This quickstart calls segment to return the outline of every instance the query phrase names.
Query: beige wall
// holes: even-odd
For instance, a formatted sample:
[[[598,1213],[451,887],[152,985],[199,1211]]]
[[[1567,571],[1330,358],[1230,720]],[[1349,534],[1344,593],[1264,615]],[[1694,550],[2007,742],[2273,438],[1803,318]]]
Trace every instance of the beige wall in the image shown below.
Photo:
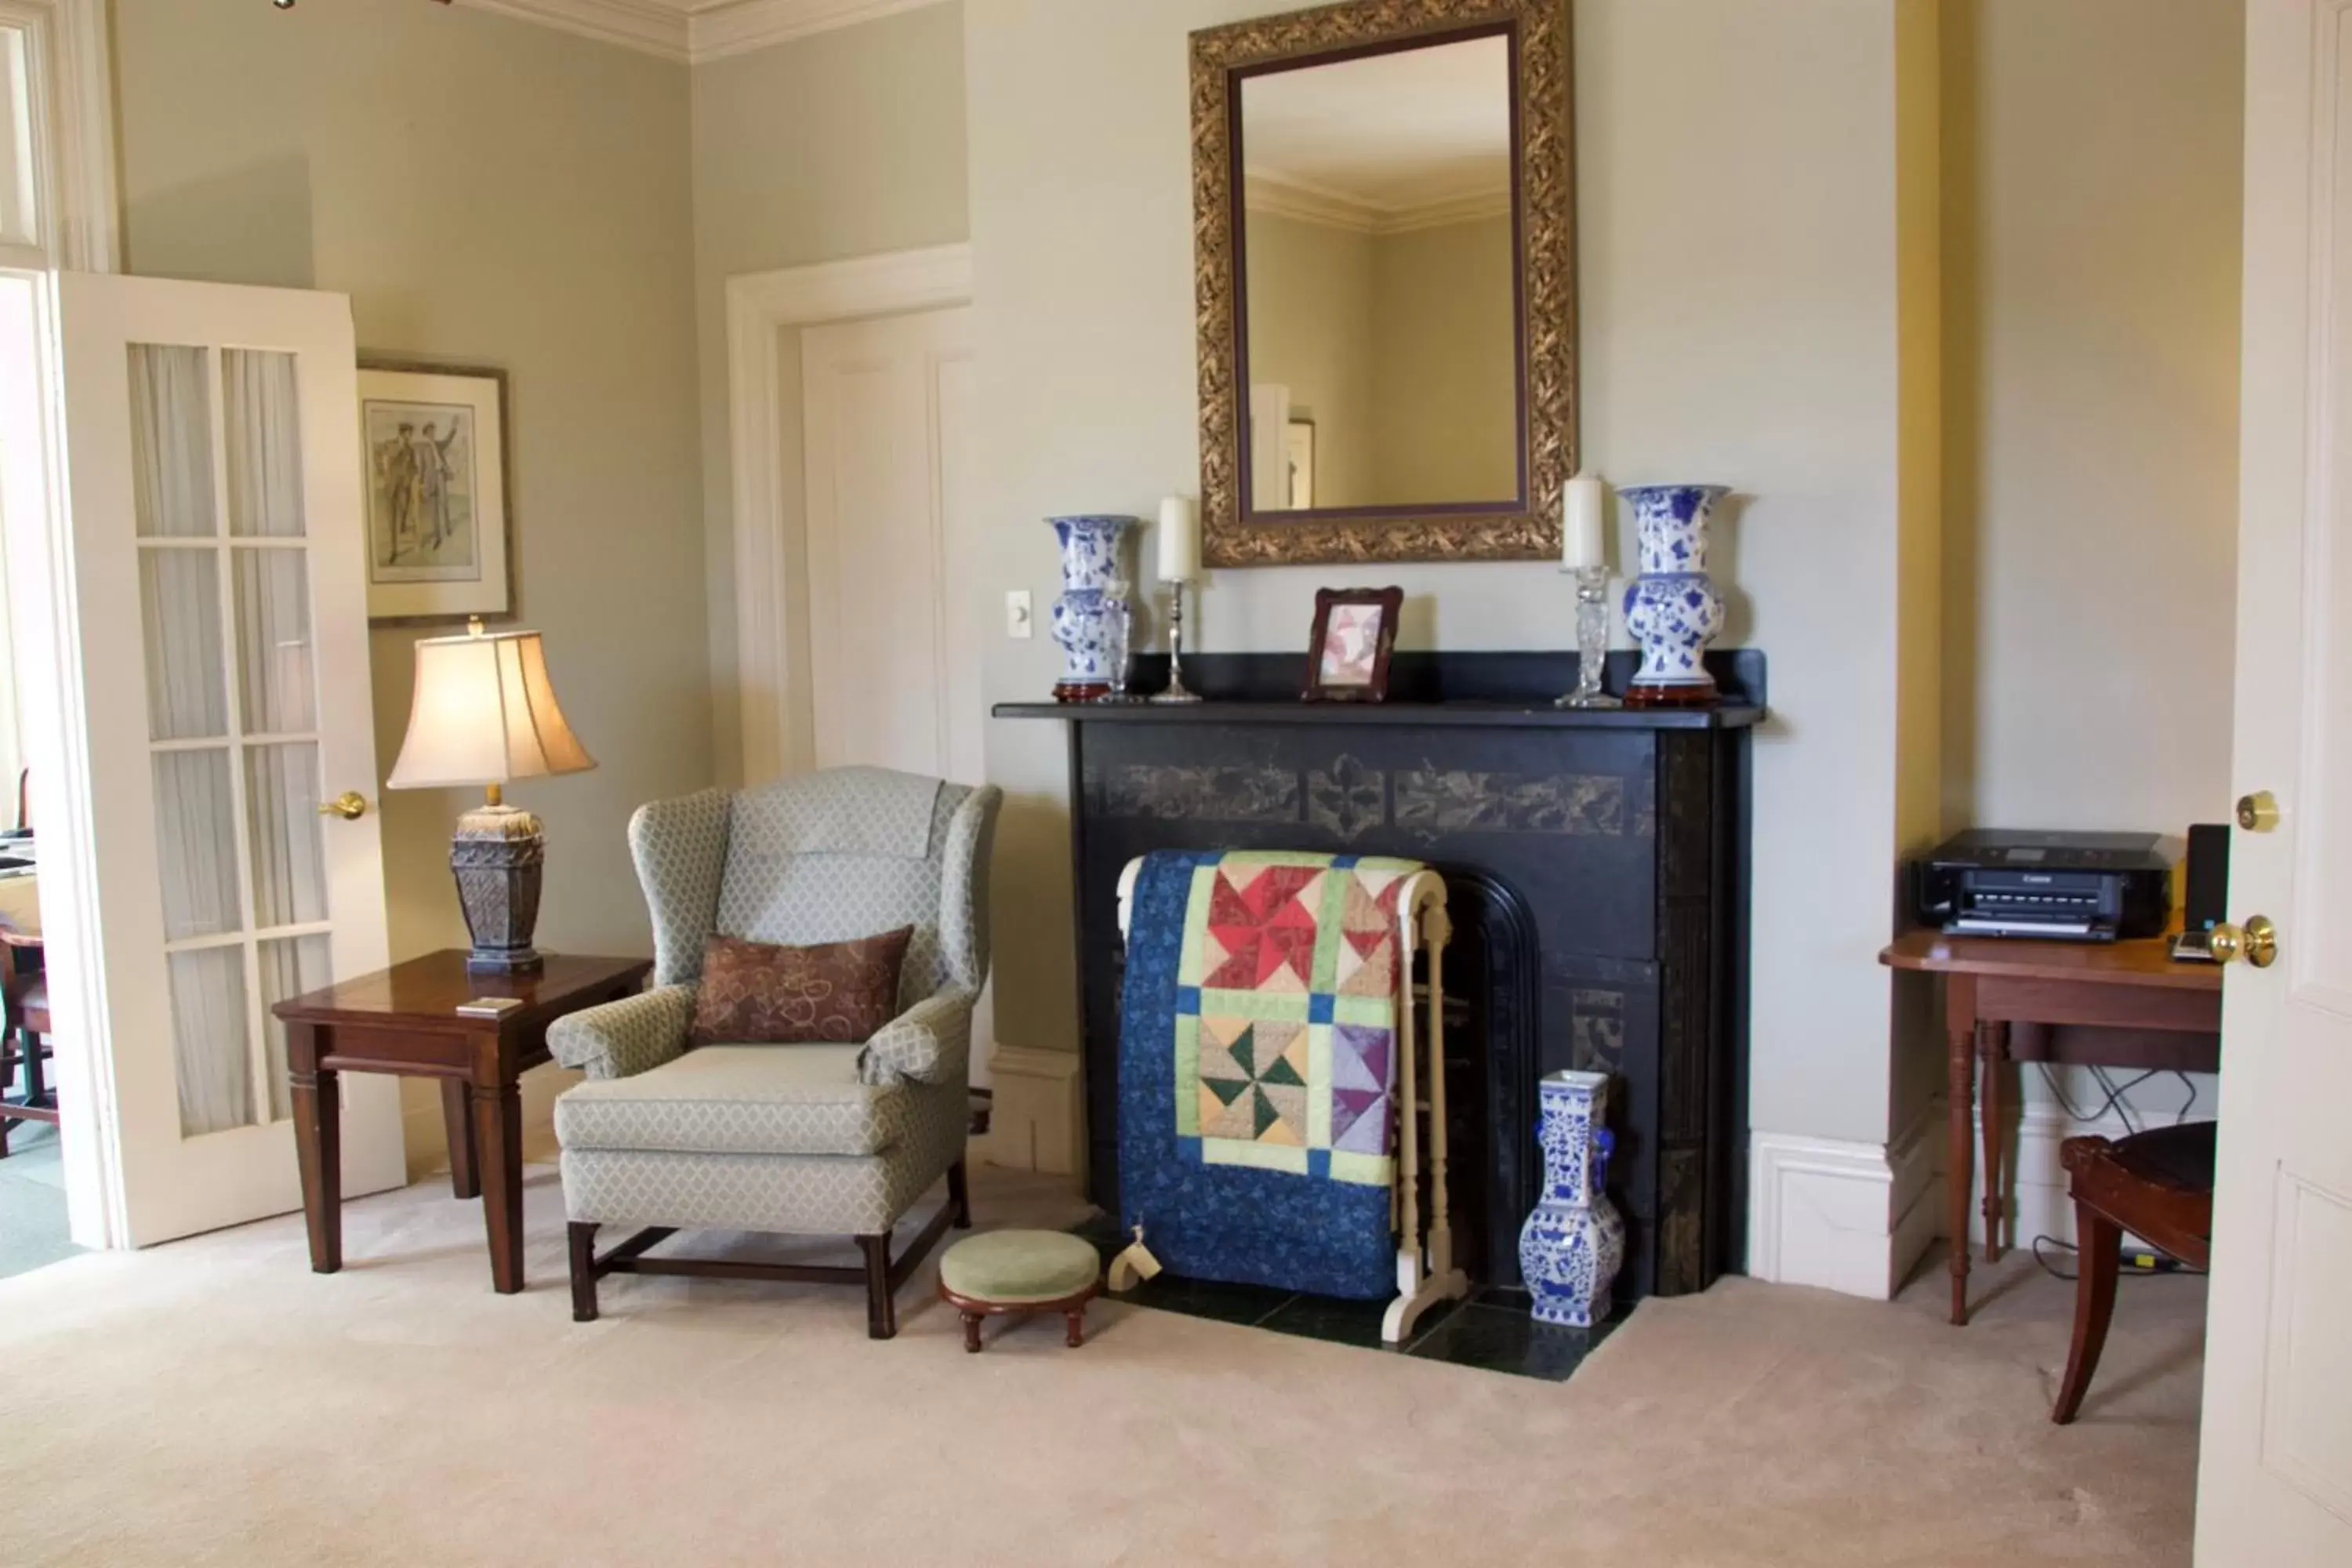
[[[1947,8],[1948,167],[1958,215],[1948,234],[1948,647],[1954,680],[1948,707],[1947,795],[1952,816],[1987,826],[2126,828],[2179,833],[2190,822],[2224,820],[2227,811],[2235,547],[2242,24],[2242,0],[1954,0]]]
[[[1369,233],[1262,212],[1248,215],[1247,272],[1251,384],[1280,384],[1290,390],[1292,420],[1310,420],[1317,426],[1316,500],[1319,507],[1378,504],[1382,500],[1376,473],[1381,458],[1376,422],[1374,255],[1378,241]],[[1253,503],[1261,510],[1279,509],[1286,499],[1257,497]]]
[[[706,785],[712,774],[703,560],[695,450],[688,77],[684,68],[496,16],[394,0],[344,0],[283,12],[247,0],[117,0],[115,26],[128,268],[143,274],[346,291],[363,350],[503,366],[509,373],[517,576],[522,621],[543,631],[566,714],[602,765],[595,773],[516,788],[514,798],[546,816],[551,846],[541,941],[570,951],[650,952],[650,931],[624,842],[626,816],[639,802]],[[395,958],[464,940],[446,859],[458,792],[383,794],[387,902]],[[384,628],[372,637],[379,773],[389,770],[405,727],[415,630]]]
[[[1614,479],[1719,479],[1739,488],[1717,556],[1735,603],[1727,638],[1769,651],[1779,717],[1757,743],[1752,1123],[1774,1131],[1883,1142],[1889,1116],[1888,986],[1874,957],[1886,935],[1895,797],[1895,679],[1897,477],[1894,22],[1881,0],[1761,6],[1746,0],[1582,0],[1577,7],[1584,437],[1593,464]],[[1249,0],[1171,0],[1145,9],[1069,0],[967,0],[971,195],[985,429],[982,510],[999,533],[984,595],[1025,586],[1045,605],[1057,589],[1043,516],[1079,509],[1150,513],[1159,496],[1197,486],[1186,32],[1266,8]],[[988,741],[992,776],[1009,789],[999,881],[999,1038],[1019,1045],[1074,1047],[1063,735],[1055,725],[997,720]],[[1381,568],[1409,592],[1408,647],[1559,647],[1570,635],[1570,605],[1552,567],[1525,563]],[[1214,649],[1299,647],[1317,589],[1349,574],[1305,568],[1218,573],[1202,597],[1202,646]],[[1043,693],[1057,670],[1053,645],[993,639],[986,665],[992,700]],[[1673,113],[1657,111],[1659,82],[1673,81]]]
[[[739,781],[741,765],[736,668],[732,501],[730,472],[725,285],[731,276],[962,240],[966,236],[963,39],[961,5],[951,1],[694,68],[692,180],[696,315],[700,390],[704,550],[709,611],[709,659],[719,777]]]
[[[1374,499],[1382,504],[1493,500],[1517,494],[1518,476],[1514,228],[1506,216],[1381,236],[1373,244],[1376,442],[1381,463]]]
[[[1944,30],[1947,387],[1945,809],[1953,824],[2181,832],[2190,822],[2228,820],[2234,607],[2243,9],[2242,0],[1947,0]],[[2183,1098],[2168,1082],[2135,1093],[2134,1104],[2168,1110]],[[2072,1098],[2089,1109],[2105,1097],[2077,1078]]]

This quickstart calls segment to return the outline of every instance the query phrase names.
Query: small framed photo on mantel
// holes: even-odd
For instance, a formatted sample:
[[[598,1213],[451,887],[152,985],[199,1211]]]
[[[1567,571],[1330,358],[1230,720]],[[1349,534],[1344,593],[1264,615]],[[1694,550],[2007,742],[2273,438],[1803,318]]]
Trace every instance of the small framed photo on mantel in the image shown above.
[[[513,614],[509,491],[506,445],[507,381],[505,371],[362,357],[358,375],[366,506],[369,618],[372,623],[421,625]]]
[[[1401,586],[1380,589],[1318,590],[1310,650],[1308,678],[1303,696],[1306,700],[1382,702],[1387,697],[1391,661],[1404,594]]]

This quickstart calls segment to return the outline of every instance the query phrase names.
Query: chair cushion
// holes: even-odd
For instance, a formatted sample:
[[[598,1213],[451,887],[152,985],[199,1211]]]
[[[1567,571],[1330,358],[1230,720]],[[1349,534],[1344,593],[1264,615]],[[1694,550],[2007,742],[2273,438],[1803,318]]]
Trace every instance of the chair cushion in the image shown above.
[[[626,1078],[584,1082],[566,1091],[555,1103],[558,1139],[566,1149],[726,1153],[865,1156],[881,1153],[906,1135],[911,1106],[905,1085],[872,1086],[857,1081],[858,1045],[724,1045],[698,1047],[655,1068]]]
[[[957,1242],[940,1258],[940,1279],[945,1289],[967,1300],[992,1304],[1013,1304],[1066,1300],[1096,1283],[1100,1274],[1100,1258],[1093,1244],[1066,1233],[1029,1230],[1005,1230],[980,1234]]]
[[[913,930],[904,926],[880,934],[835,942],[799,947],[769,944],[720,935],[708,938],[689,1039],[694,1043],[864,1042],[898,1015],[900,972]]]

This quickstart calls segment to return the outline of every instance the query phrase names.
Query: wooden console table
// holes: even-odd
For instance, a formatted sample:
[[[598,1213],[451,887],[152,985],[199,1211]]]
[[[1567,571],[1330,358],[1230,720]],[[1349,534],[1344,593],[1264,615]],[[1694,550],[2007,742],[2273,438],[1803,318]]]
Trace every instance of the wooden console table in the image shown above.
[[[546,955],[544,971],[533,975],[472,974],[461,950],[446,950],[279,1003],[273,1011],[287,1026],[291,1100],[313,1270],[331,1274],[341,1266],[339,1071],[351,1070],[439,1079],[448,1136],[453,1192],[459,1198],[483,1197],[494,1289],[500,1293],[519,1293],[524,1286],[520,1079],[522,1071],[549,1060],[548,1026],[569,1013],[636,994],[652,966],[650,960]],[[511,996],[525,1004],[498,1020],[460,1016],[454,1009],[478,996]]]
[[[1998,1259],[2000,1225],[2008,1210],[2001,1156],[2010,1064],[2026,1060],[2147,1069],[2212,1072],[2219,1069],[2222,975],[2220,964],[2173,962],[2168,938],[2098,944],[2012,939],[1952,937],[1927,930],[1906,932],[1879,955],[1888,967],[1943,976],[1949,1090],[1948,1199],[1950,1232],[1951,1323],[1968,1322],[1969,1205],[1973,1172],[1971,1125],[1977,1063],[1982,1060],[1985,1255],[1988,1262]]]

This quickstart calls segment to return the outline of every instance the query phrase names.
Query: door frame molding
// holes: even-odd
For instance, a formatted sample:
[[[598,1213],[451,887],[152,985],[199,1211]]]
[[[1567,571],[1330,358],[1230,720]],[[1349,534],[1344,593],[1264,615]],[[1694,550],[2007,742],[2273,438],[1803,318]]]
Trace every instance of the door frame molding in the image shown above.
[[[735,668],[743,783],[758,783],[809,768],[814,763],[805,729],[794,718],[808,711],[805,674],[792,649],[798,627],[790,616],[790,539],[804,506],[799,420],[802,400],[797,353],[783,353],[784,334],[838,322],[966,305],[973,301],[972,248],[967,242],[731,277],[726,286],[732,530],[736,612]]]
[[[97,272],[119,271],[121,220],[116,168],[112,72],[106,0],[0,0],[0,24],[25,32],[30,46],[29,73],[36,210],[42,239],[37,254],[0,244],[0,263],[37,269],[47,267]]]

